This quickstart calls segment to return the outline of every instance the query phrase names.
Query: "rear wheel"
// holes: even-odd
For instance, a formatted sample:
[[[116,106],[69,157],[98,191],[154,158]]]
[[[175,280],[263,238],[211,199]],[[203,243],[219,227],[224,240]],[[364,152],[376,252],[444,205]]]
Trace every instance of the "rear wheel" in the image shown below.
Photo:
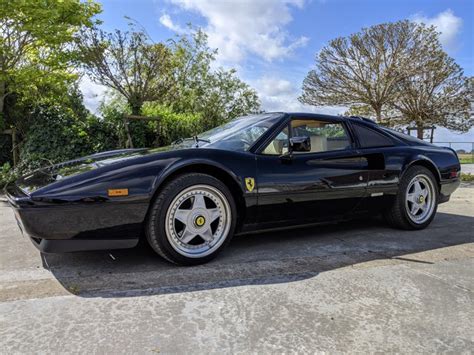
[[[151,208],[147,219],[146,234],[149,243],[155,251],[169,261],[183,265],[194,265],[204,263],[212,259],[229,243],[235,228],[236,208],[231,194],[227,187],[220,181],[209,175],[197,173],[192,173],[180,176],[166,185],[158,195]]]
[[[422,229],[428,226],[433,219],[436,213],[438,202],[438,192],[436,180],[431,172],[427,168],[420,166],[412,166],[404,175],[401,180],[398,194],[392,206],[385,214],[386,220],[393,226],[404,229]]]

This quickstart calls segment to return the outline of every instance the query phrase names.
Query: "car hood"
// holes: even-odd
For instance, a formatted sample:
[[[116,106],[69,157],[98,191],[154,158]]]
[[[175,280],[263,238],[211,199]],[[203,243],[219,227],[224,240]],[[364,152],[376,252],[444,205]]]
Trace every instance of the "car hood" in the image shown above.
[[[67,178],[94,170],[99,168],[121,163],[125,161],[139,158],[147,155],[156,154],[172,150],[179,149],[179,147],[171,146],[152,149],[142,148],[144,149],[125,149],[99,153],[74,160],[69,161],[39,169],[29,174],[23,176],[16,181],[17,187],[21,189],[24,193],[29,194],[45,186]]]

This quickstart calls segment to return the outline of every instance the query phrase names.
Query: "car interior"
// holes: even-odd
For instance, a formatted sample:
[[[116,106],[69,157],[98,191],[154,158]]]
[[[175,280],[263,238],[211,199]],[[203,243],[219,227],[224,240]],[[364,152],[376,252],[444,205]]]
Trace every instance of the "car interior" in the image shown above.
[[[296,154],[300,154],[321,152],[345,149],[350,148],[350,141],[342,124],[340,123],[327,122],[315,120],[310,120],[297,119],[292,121],[291,120],[292,137],[309,137],[311,148],[309,152],[293,152]],[[282,155],[287,153],[289,144],[288,128],[286,126],[268,145],[263,151],[262,153],[268,155]]]

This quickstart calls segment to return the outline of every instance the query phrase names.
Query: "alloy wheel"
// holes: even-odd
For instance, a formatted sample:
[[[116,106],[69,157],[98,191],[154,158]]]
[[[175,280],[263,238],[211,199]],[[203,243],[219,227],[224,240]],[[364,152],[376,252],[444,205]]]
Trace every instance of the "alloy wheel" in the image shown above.
[[[231,224],[231,209],[229,203],[224,195],[215,187],[208,185],[196,185],[185,189],[176,196],[171,203],[167,211],[165,230],[167,238],[174,250],[187,257],[198,258],[208,255],[218,248],[225,240],[229,232]]]
[[[436,205],[436,201],[434,201],[435,195],[434,186],[431,180],[427,175],[419,174],[414,177],[410,182],[406,191],[405,207],[409,218],[416,224],[421,224],[430,218]]]

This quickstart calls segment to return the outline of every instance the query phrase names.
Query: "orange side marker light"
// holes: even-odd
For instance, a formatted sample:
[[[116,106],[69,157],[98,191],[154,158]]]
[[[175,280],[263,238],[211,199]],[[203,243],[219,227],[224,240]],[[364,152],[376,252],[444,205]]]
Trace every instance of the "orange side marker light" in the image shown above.
[[[110,197],[127,196],[128,196],[129,192],[128,189],[108,189],[108,196]]]

